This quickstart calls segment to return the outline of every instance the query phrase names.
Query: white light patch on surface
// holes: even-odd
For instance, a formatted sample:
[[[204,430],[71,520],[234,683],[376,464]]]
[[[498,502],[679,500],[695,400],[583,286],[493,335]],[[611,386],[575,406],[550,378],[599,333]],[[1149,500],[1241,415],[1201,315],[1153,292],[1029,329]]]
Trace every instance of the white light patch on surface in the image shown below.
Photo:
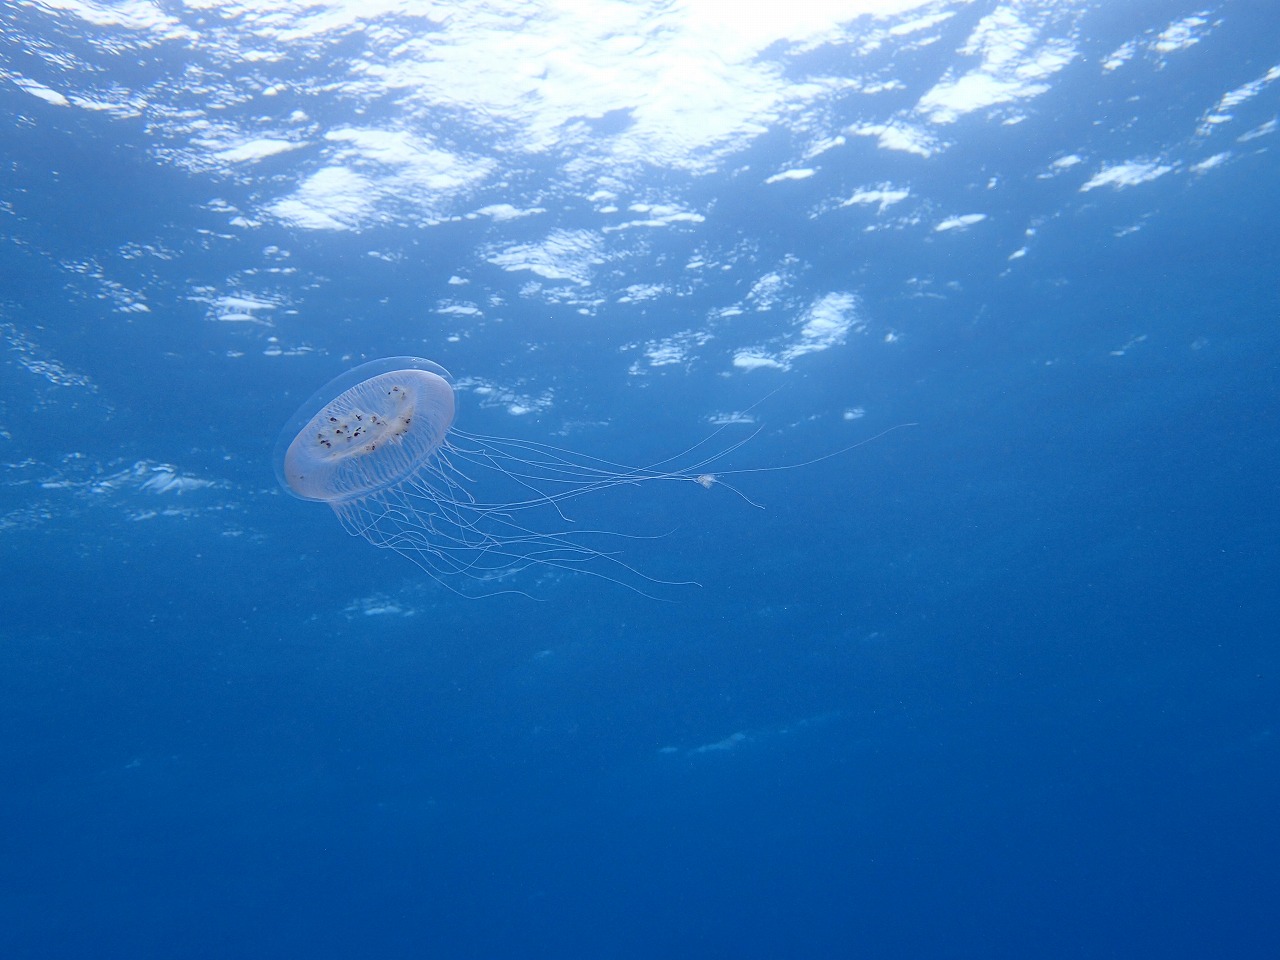
[[[857,298],[853,294],[845,292],[833,292],[818,298],[798,317],[791,331],[765,344],[737,350],[732,361],[734,367],[748,371],[763,368],[788,370],[794,361],[806,355],[827,350],[844,343],[850,332],[860,332],[866,329],[859,315]]]
[[[787,181],[803,180],[811,177],[817,172],[811,168],[804,168],[802,169],[792,169],[780,172],[769,177],[764,180],[764,184],[772,184]]]
[[[643,227],[662,228],[675,223],[701,223],[705,221],[705,216],[673,204],[649,204],[637,203],[627,208],[629,212],[642,215],[638,218],[616,224],[603,227],[603,232],[607,233]]]
[[[895,121],[890,123],[860,123],[847,128],[846,132],[854,135],[875,137],[879,145],[882,149],[908,153],[927,158],[942,150],[945,145],[923,128],[901,121]]]
[[[535,207],[524,209],[520,209],[510,204],[491,204],[477,209],[475,213],[481,215],[488,216],[496,222],[503,222],[546,213],[546,209],[541,207]]]
[[[748,371],[765,368],[778,369],[787,369],[786,364],[773,357],[750,350],[740,350],[735,353],[732,363],[734,367]]]
[[[939,13],[923,15],[917,18],[890,27],[888,31],[890,36],[904,36],[930,29],[956,16],[954,11],[944,11]]]
[[[1276,131],[1280,126],[1280,122],[1273,118],[1239,136],[1237,142],[1244,143],[1270,134]]]
[[[967,214],[948,218],[936,224],[933,228],[935,232],[942,232],[967,228],[986,219],[987,214]]]
[[[357,616],[386,616],[413,617],[418,612],[415,608],[403,604],[399,601],[383,594],[374,594],[369,596],[352,601],[343,611],[350,618]]]
[[[1258,95],[1266,86],[1280,78],[1280,64],[1272,67],[1262,76],[1230,91],[1222,96],[1211,112],[1218,113],[1227,113],[1247,101]]]
[[[1103,59],[1102,68],[1105,72],[1112,72],[1132,60],[1137,50],[1137,43],[1129,40]]]
[[[485,256],[489,262],[508,271],[528,271],[550,280],[567,280],[584,286],[589,284],[595,268],[605,262],[602,238],[594,232],[582,230],[555,230],[542,242],[515,244],[491,251]]]
[[[437,313],[444,315],[474,317],[479,317],[483,315],[483,311],[475,305],[469,303],[443,302],[435,308]]]
[[[814,302],[807,312],[800,318],[799,339],[783,351],[783,356],[789,360],[811,353],[825,350],[845,342],[848,333],[855,323],[857,302],[855,297],[848,293],[830,293]]]
[[[129,31],[150,32],[160,39],[197,39],[198,35],[176,18],[163,13],[152,0],[117,0],[107,3],[96,0],[39,0],[39,7],[71,14],[96,27],[120,27]],[[198,7],[202,5],[198,2],[192,2],[187,6]]]
[[[755,281],[745,297],[745,301],[751,305],[757,312],[771,311],[781,305],[791,286],[792,278],[780,271],[772,271],[763,275]]]
[[[655,299],[661,296],[669,295],[672,291],[664,284],[631,284],[623,290],[616,300],[617,303],[628,303],[641,302]]]
[[[456,380],[453,384],[455,391],[469,390],[478,398],[480,406],[486,408],[500,408],[512,416],[525,416],[532,413],[539,413],[550,408],[554,400],[554,394],[549,390],[545,390],[537,396],[531,395],[480,377],[466,377]]]
[[[1217,126],[1231,122],[1234,118],[1233,110],[1256,97],[1273,82],[1280,78],[1280,65],[1275,65],[1260,77],[1233,89],[1224,94],[1213,107],[1205,113],[1197,130],[1199,136],[1209,136]]]
[[[1203,16],[1192,15],[1170,24],[1166,29],[1159,34],[1151,46],[1160,53],[1168,53],[1184,50],[1199,42],[1209,23]]]
[[[305,143],[269,138],[262,138],[245,142],[216,152],[215,156],[219,159],[231,163],[257,162],[268,157],[291,151],[307,145]]]
[[[41,378],[56,386],[83,388],[96,393],[98,388],[88,376],[74,371],[66,367],[58,360],[48,356],[21,330],[13,324],[0,321],[0,337],[16,356],[18,362],[28,373]]]
[[[641,348],[649,367],[659,367],[677,365],[687,365],[696,359],[696,351],[712,339],[711,334],[704,330],[690,330],[680,332],[669,337],[649,341],[643,344]],[[633,369],[633,373],[641,372],[641,369]]]
[[[134,522],[165,518],[190,518],[204,512],[224,513],[228,506],[200,495],[202,491],[230,489],[230,484],[184,471],[172,464],[143,459],[127,465],[119,460],[103,463],[78,452],[67,455],[51,467],[32,461],[4,466],[39,470],[45,474],[30,486],[57,497],[69,497],[82,504],[121,510],[127,519]],[[0,517],[0,529],[10,526],[33,527],[66,513],[65,508],[52,506],[54,500],[16,515],[12,513]],[[191,500],[186,506],[153,507],[154,497],[175,498],[190,494]],[[146,498],[140,506],[139,493]],[[231,531],[224,531],[224,535],[236,535]]]
[[[756,417],[748,412],[739,411],[713,413],[707,417],[707,422],[714,426],[745,425],[754,425],[757,421]]]
[[[1004,5],[981,19],[969,39],[959,52],[967,56],[981,56],[982,64],[965,74],[944,79],[922,96],[915,110],[934,124],[949,124],[976,110],[1034,98],[1050,90],[1048,79],[1063,69],[1078,55],[1075,46],[1068,38],[1040,38],[1041,29],[1021,18],[1016,7]]]
[[[1225,163],[1232,155],[1230,151],[1225,151],[1212,155],[1204,160],[1192,165],[1189,169],[1194,173],[1199,174],[1204,173],[1217,167]]]
[[[356,229],[371,218],[376,187],[368,178],[343,167],[327,167],[312,174],[304,181],[291,197],[277,201],[268,207],[268,212],[286,224],[302,229],[319,230],[343,230]]]
[[[64,95],[36,81],[20,77],[11,77],[12,81],[21,89],[39,99],[56,106],[70,106],[71,101]]]
[[[207,294],[199,293],[189,296],[190,300],[209,303],[208,319],[224,323],[234,323],[254,324],[266,327],[274,326],[268,317],[258,316],[259,311],[274,311],[278,304],[268,300],[250,296],[232,295],[210,298]]]
[[[353,127],[347,126],[325,133],[324,140],[330,144],[327,165],[306,177],[292,195],[268,205],[269,213],[297,228],[319,230],[354,230],[383,221],[398,219],[406,203],[431,221],[446,216],[452,200],[487,178],[495,163],[488,158],[465,158],[435,147],[430,141],[408,131]]]
[[[276,303],[259,298],[236,296],[226,296],[217,299],[214,303],[216,307],[228,310],[250,311],[260,309],[267,310],[276,309]]]
[[[1166,28],[1153,36],[1149,32],[1145,38],[1127,41],[1103,59],[1101,65],[1104,72],[1112,72],[1132,61],[1140,51],[1144,51],[1161,66],[1165,64],[1167,55],[1188,49],[1198,43],[1216,24],[1205,19],[1207,13],[1203,11],[1199,14],[1191,15],[1170,23]]]
[[[846,207],[856,205],[877,205],[878,213],[882,214],[892,205],[907,199],[910,195],[910,190],[906,188],[897,188],[887,182],[874,188],[861,188],[857,190],[848,198],[840,202],[839,207]]]
[[[175,466],[167,464],[157,464],[149,467],[149,473],[145,464],[141,463],[135,466],[134,477],[143,476],[138,489],[155,494],[181,494],[192,491],[217,486],[215,481],[181,473]]]
[[[686,354],[681,345],[673,341],[666,341],[652,345],[646,350],[645,354],[651,366],[655,367],[679,364],[684,362]]]
[[[1081,186],[1080,192],[1086,192],[1104,186],[1120,189],[1127,188],[1152,181],[1172,171],[1174,166],[1152,162],[1131,161],[1104,168]]]
[[[730,751],[748,740],[748,734],[739,731],[717,742],[704,744],[689,750],[689,754],[702,754],[710,752]]]

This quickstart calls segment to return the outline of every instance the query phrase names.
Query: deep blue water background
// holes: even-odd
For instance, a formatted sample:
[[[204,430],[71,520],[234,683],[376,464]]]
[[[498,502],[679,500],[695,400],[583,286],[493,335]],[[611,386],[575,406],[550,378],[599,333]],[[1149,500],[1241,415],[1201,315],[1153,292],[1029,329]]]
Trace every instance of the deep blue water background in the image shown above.
[[[1025,268],[999,276],[1028,219],[1072,201],[1074,187],[1040,186],[1021,152],[1071,126],[1071,105],[1097,102],[1084,78],[1039,104],[1052,121],[963,140],[931,188],[962,210],[994,167],[1023,184],[988,205],[993,238],[962,246],[949,235],[863,239],[805,215],[820,194],[809,181],[782,185],[762,201],[714,178],[689,186],[723,197],[699,240],[752,238],[763,262],[803,255],[799,300],[853,284],[879,327],[910,331],[891,351],[857,342],[813,356],[786,375],[623,377],[617,345],[669,321],[632,310],[621,320],[512,301],[504,335],[442,344],[423,304],[447,295],[453,257],[484,234],[474,222],[346,235],[259,228],[251,245],[285,245],[327,284],[305,307],[315,355],[224,357],[262,332],[205,322],[180,293],[244,267],[243,244],[198,244],[156,267],[150,313],[123,318],[73,289],[60,265],[142,237],[188,238],[215,226],[207,184],[147,159],[143,129],[59,112],[7,87],[2,97],[35,120],[5,134],[4,196],[25,220],[0,253],[4,320],[38,334],[39,348],[98,384],[93,393],[48,385],[7,357],[2,371],[6,514],[31,502],[49,473],[156,458],[225,485],[172,500],[200,511],[136,523],[123,493],[66,497],[44,516],[0,534],[0,957],[1273,957],[1280,948],[1277,525],[1280,194],[1274,152],[1262,148],[1216,176],[1157,183],[1063,207]],[[597,507],[604,522],[664,535],[627,542],[628,562],[661,578],[701,583],[662,603],[592,578],[556,580],[527,598],[458,599],[401,558],[347,537],[326,510],[274,491],[269,458],[276,431],[304,396],[344,368],[343,351],[366,357],[422,352],[461,374],[502,370],[557,389],[558,416],[607,410],[608,427],[573,431],[563,441],[633,462],[659,458],[706,435],[705,413],[757,403],[763,431],[739,456],[742,467],[799,462],[905,422],[918,424],[806,469],[746,474],[740,484],[765,510],[687,482],[626,490]],[[1240,84],[1267,68],[1266,10],[1237,4],[1223,43],[1152,94],[1178,97],[1241,60]],[[548,439],[554,416],[515,419],[461,397],[465,429]],[[858,163],[907,164],[855,143],[843,192],[875,177]],[[652,262],[684,263],[695,241],[678,233],[652,239]],[[944,300],[903,296],[913,276],[963,279]],[[1176,108],[1155,102],[1135,126],[1133,155]],[[364,251],[394,244],[418,250],[411,267],[368,260]],[[350,612],[363,597],[394,598],[412,617]],[[743,162],[777,166],[787,147],[765,140]],[[680,303],[692,318],[728,300],[722,289]],[[1116,240],[1112,228],[1146,217],[1140,233]],[[852,392],[869,416],[842,421]]]

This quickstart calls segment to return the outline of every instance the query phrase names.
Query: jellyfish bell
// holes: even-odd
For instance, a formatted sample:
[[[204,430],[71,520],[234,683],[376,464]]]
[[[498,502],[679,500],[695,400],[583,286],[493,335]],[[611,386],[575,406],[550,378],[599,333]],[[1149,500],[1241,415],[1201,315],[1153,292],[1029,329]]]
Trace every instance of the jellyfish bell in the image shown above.
[[[394,357],[364,363],[334,379],[311,396],[285,425],[276,444],[273,463],[281,487],[299,499],[328,503],[348,533],[407,557],[444,586],[464,596],[487,596],[509,592],[529,595],[527,590],[506,581],[527,570],[585,573],[619,583],[649,597],[690,582],[667,581],[642,573],[618,555],[619,541],[650,538],[575,522],[569,511],[572,501],[613,488],[666,480],[693,482],[705,488],[724,487],[753,507],[761,506],[728,481],[729,476],[792,469],[827,460],[885,434],[800,463],[725,470],[717,467],[756,434],[720,444],[725,426],[672,457],[646,467],[630,466],[540,442],[466,433],[455,426],[456,401],[451,375],[437,363],[417,357]]]
[[[405,481],[443,444],[454,418],[455,404],[451,375],[436,363],[415,357],[392,357],[363,364],[332,380],[310,397],[284,427],[277,442],[274,462],[280,485],[299,499],[328,502],[336,508]]]

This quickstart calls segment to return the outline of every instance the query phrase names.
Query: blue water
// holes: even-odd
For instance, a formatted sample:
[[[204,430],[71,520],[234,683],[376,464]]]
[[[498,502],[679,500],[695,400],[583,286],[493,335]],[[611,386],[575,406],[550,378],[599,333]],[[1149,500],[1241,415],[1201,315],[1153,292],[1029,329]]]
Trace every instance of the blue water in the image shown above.
[[[0,11],[0,338],[0,957],[769,957],[1276,957],[1280,790],[1277,467],[1280,42],[1267,3],[958,3],[857,19],[854,4],[809,25],[721,16],[714,5],[596,4],[594,19],[504,5],[307,11],[263,1],[223,7],[33,3]],[[399,354],[432,358],[454,376],[460,430],[545,443],[625,464],[654,464],[704,441],[733,452],[703,468],[573,501],[566,525],[612,531],[613,579],[534,564],[485,598],[344,532],[330,509],[279,490],[270,461],[277,434],[307,395],[360,362]],[[743,493],[688,481],[713,471]]]

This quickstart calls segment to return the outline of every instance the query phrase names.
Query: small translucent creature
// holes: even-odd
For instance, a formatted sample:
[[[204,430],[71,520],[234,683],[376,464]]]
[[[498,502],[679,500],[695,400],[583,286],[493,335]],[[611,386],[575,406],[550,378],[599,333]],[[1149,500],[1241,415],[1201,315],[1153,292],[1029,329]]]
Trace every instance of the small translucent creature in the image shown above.
[[[727,475],[805,466],[840,454],[843,450],[799,464],[712,473],[704,469],[748,441],[747,437],[709,455],[707,439],[674,458],[646,467],[631,467],[537,442],[467,434],[454,427],[455,399],[450,376],[441,366],[419,357],[394,357],[366,363],[336,378],[311,397],[285,426],[276,445],[274,464],[281,486],[297,498],[328,503],[348,532],[407,557],[447,588],[470,597],[512,592],[496,582],[535,565],[588,573],[619,582],[647,595],[637,584],[671,585],[638,572],[600,545],[625,534],[577,528],[561,509],[567,501],[614,487],[658,480],[692,481],[708,489],[720,483],[754,506],[759,506],[725,481]],[[483,500],[496,478],[501,496]]]

